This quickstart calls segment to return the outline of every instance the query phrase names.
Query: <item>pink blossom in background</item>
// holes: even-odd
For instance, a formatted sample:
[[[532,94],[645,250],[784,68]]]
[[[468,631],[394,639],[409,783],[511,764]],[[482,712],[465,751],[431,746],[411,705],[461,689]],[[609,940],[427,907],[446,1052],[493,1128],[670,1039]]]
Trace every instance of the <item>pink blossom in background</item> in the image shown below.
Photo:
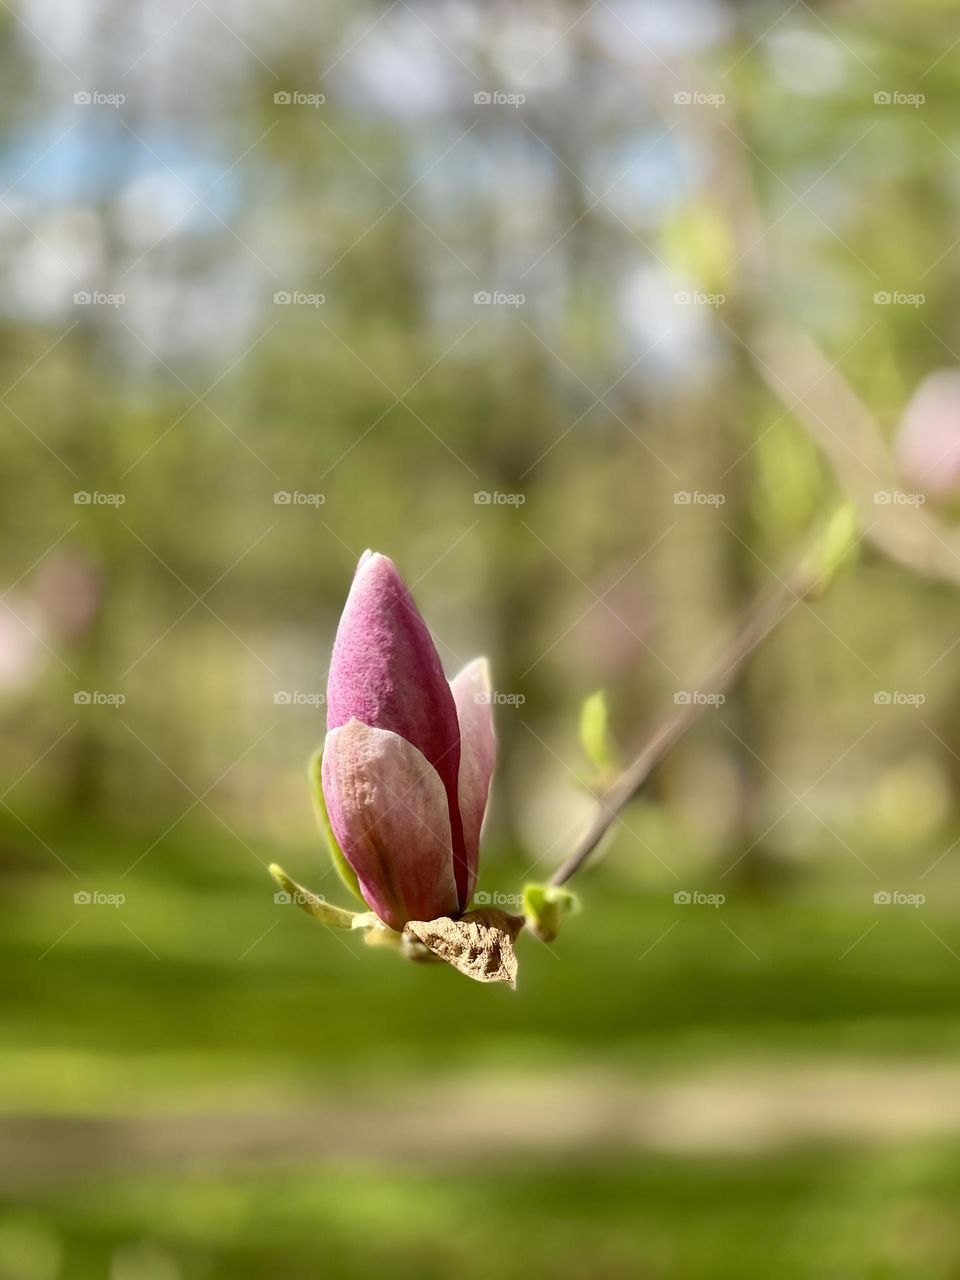
[[[942,369],[930,374],[921,382],[908,403],[901,419],[896,442],[896,455],[902,481],[937,497],[948,498],[960,492],[960,369]]]

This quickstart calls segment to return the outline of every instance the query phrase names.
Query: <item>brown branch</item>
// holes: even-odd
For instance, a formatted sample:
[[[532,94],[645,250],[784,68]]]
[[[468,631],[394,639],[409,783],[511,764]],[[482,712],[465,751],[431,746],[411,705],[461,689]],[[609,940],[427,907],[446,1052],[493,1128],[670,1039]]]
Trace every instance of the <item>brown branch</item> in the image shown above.
[[[682,705],[661,724],[638,756],[598,798],[598,808],[592,823],[575,848],[551,877],[550,884],[560,886],[576,874],[601,842],[627,805],[636,797],[654,770],[679,740],[704,712],[707,703],[692,701]],[[787,578],[780,581],[777,588],[756,602],[725,649],[704,675],[697,688],[721,694],[732,687],[753,651],[784,618],[798,602],[818,594],[822,578],[812,567],[816,541],[801,558]]]

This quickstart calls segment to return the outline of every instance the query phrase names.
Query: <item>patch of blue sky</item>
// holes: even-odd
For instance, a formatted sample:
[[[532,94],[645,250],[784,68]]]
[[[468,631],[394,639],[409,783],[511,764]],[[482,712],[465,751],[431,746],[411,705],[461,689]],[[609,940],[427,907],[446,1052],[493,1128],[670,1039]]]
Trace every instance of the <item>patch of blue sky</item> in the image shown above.
[[[153,174],[161,185],[177,191],[188,207],[202,194],[205,203],[196,203],[183,223],[185,229],[202,229],[222,218],[229,221],[243,200],[243,185],[258,181],[256,170],[248,163],[242,175],[227,171],[235,157],[225,149],[223,156],[215,156],[180,134],[154,126],[139,132],[142,142],[124,127],[119,118],[104,118],[109,108],[77,108],[91,114],[69,130],[70,119],[44,121],[8,138],[0,153],[0,191],[8,192],[6,199],[28,203],[34,211],[45,212],[76,206],[94,205],[119,196],[135,182]]]

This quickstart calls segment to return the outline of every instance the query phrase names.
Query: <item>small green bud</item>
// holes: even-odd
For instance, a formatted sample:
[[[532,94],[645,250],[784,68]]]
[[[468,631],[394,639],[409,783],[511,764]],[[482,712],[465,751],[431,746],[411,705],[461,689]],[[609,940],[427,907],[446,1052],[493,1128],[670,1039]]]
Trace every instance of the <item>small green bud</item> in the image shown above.
[[[588,758],[603,778],[617,772],[617,753],[609,728],[609,717],[606,696],[603,690],[599,690],[585,699],[581,707],[579,728],[581,744]]]
[[[579,902],[572,892],[562,887],[530,883],[523,888],[523,909],[528,926],[541,941],[550,942],[556,938],[563,918],[579,909]]]
[[[859,525],[853,506],[845,504],[835,511],[825,524],[817,544],[808,558],[805,568],[811,585],[805,594],[810,598],[820,598],[844,569],[855,561],[858,555],[861,538]]]
[[[403,948],[404,939],[402,934],[398,933],[380,919],[375,912],[370,911],[354,914],[351,928],[364,931],[364,941],[366,945],[373,947]]]

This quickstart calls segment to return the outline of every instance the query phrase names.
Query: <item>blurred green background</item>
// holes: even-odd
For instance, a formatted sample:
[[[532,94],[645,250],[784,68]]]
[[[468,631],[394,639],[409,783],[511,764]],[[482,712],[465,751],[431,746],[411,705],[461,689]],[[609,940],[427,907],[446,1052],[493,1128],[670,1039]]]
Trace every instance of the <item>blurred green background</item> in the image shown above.
[[[960,1276],[960,927],[960,705],[955,402],[934,415],[931,463],[908,476],[899,422],[922,380],[957,363],[960,51],[951,5],[518,0],[367,5],[209,0],[14,0],[0,8],[2,43],[0,652],[0,1279],[16,1280],[283,1280],[360,1276],[941,1279]],[[581,700],[603,686],[625,760],[685,696],[753,597],[773,589],[819,520],[852,493],[861,519],[860,555],[821,601],[797,603],[723,704],[709,707],[574,883],[584,907],[550,948],[523,936],[516,994],[365,949],[275,901],[269,861],[337,898],[310,808],[305,761],[323,737],[326,660],[357,556],[369,545],[394,557],[432,628],[449,675],[480,651],[493,660],[501,750],[479,887],[502,905],[566,857],[592,812],[577,724]]]

